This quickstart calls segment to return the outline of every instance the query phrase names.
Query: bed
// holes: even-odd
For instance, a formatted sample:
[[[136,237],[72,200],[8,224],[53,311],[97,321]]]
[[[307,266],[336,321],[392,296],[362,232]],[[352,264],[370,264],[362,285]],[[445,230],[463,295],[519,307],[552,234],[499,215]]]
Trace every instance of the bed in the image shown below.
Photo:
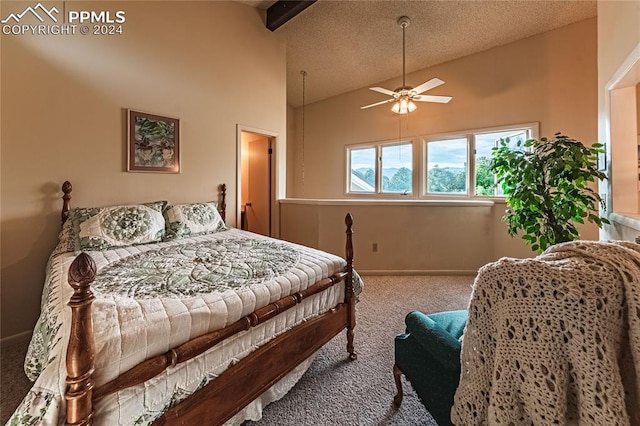
[[[289,391],[310,365],[315,352],[345,328],[349,360],[358,358],[354,350],[355,306],[362,282],[353,268],[352,217],[346,214],[346,259],[321,251],[227,227],[224,221],[226,186],[220,185],[220,201],[169,206],[166,201],[95,209],[70,209],[71,183],[63,183],[62,231],[59,243],[48,262],[40,315],[25,361],[25,373],[36,382],[8,424],[139,424],[241,424],[245,419],[259,420],[262,407]]]

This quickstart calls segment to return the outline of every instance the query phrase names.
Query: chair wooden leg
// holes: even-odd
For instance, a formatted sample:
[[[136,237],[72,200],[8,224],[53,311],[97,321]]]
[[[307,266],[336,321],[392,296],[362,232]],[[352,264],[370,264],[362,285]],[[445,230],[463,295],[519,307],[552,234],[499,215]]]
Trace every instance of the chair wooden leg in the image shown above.
[[[393,371],[394,378],[396,383],[397,393],[395,396],[393,401],[395,406],[398,407],[401,405],[403,398],[402,379],[401,381],[402,372],[396,364],[394,364]]]

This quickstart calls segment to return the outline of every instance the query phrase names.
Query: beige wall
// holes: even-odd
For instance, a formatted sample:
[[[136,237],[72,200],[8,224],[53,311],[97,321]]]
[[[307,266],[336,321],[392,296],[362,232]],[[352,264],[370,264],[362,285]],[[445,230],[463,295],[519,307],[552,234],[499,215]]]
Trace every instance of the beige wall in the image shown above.
[[[73,8],[91,10],[125,10],[124,35],[100,36],[2,36],[1,65],[2,103],[1,132],[1,219],[2,241],[1,323],[3,337],[29,330],[37,318],[47,258],[54,246],[59,228],[60,184],[68,178],[74,185],[72,206],[95,206],[165,199],[173,203],[216,199],[218,183],[228,183],[227,217],[235,224],[236,127],[238,123],[280,133],[281,152],[286,152],[286,64],[284,39],[266,29],[257,10],[237,2],[175,2],[72,2]],[[181,118],[182,170],[180,174],[125,173],[125,111],[126,107]],[[1,2],[0,16],[22,11],[26,3]],[[53,2],[61,11],[63,2]]]
[[[407,83],[418,84],[436,76],[447,83],[428,93],[454,96],[449,104],[420,103],[417,110],[399,125],[399,117],[384,106],[361,110],[360,106],[384,99],[384,96],[365,88],[306,106],[305,131],[305,194],[302,194],[302,170],[301,125],[296,127],[295,140],[294,197],[315,198],[344,198],[345,160],[345,145],[366,142],[398,139],[400,130],[403,138],[447,132],[539,121],[541,136],[551,136],[558,131],[589,144],[597,141],[596,44],[596,19],[594,18],[533,37],[416,72],[407,76]],[[397,78],[376,85],[394,89],[402,79]],[[296,108],[296,123],[300,123],[301,108]]]
[[[636,116],[637,129],[638,141],[638,145],[640,145],[640,83],[636,84],[636,108],[637,118]]]
[[[291,143],[287,143],[287,161],[286,168],[287,166],[286,183],[286,197],[294,197],[295,176],[294,175],[295,165],[297,160],[294,155],[295,151],[295,146]],[[294,108],[287,104],[287,140],[292,140],[295,136],[295,112]]]
[[[612,142],[610,151],[611,159],[615,172],[611,174],[611,184],[614,189],[612,196],[612,205],[616,213],[636,213],[638,209],[638,172],[636,96],[635,87],[631,86],[610,91],[610,137]]]
[[[294,168],[287,170],[293,185],[288,195],[302,198],[345,199],[345,145],[456,131],[540,121],[540,135],[551,137],[557,131],[589,144],[597,142],[597,81],[596,22],[594,18],[510,44],[409,74],[406,81],[415,85],[436,76],[447,83],[433,90],[431,94],[454,96],[449,104],[418,103],[418,109],[401,121],[386,105],[361,111],[359,107],[385,98],[365,88],[306,106],[304,163],[305,177],[302,181],[301,108],[295,110],[296,126],[290,140],[296,140],[289,153],[295,158]],[[504,256],[526,257],[533,253],[520,239],[510,238],[501,219],[505,206],[502,202],[491,207],[412,205],[367,205],[354,208],[357,265],[363,269],[410,270],[472,270],[486,262]],[[282,221],[282,236],[291,235],[288,228],[303,229],[296,220],[308,222],[308,218],[294,215],[295,207],[288,207],[288,222]],[[581,228],[581,238],[598,239],[598,232],[594,225]],[[331,251],[338,245],[321,239],[324,231],[321,226],[318,247]],[[375,84],[392,89],[399,85],[400,78]],[[372,253],[371,242],[383,239],[378,253]],[[320,219],[327,208],[321,206],[316,214]]]
[[[493,233],[493,207],[489,201],[480,205],[465,204],[454,209],[441,203],[404,202],[401,206],[390,204],[383,205],[368,201],[347,202],[339,200],[285,200],[281,204],[282,219],[288,223],[281,226],[283,239],[319,248],[341,256],[345,256],[345,215],[350,212],[354,219],[354,247],[356,268],[361,272],[370,273],[390,272],[397,273],[474,273],[479,267],[492,260],[492,250],[481,244],[472,244],[471,241],[490,241]],[[438,233],[441,237],[446,231],[446,238],[434,238]]]

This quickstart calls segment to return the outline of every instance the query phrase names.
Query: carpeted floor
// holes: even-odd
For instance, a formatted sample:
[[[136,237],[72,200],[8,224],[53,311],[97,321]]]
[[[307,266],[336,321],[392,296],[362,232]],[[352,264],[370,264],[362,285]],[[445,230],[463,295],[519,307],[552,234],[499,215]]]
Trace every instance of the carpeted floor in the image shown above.
[[[392,405],[395,388],[392,372],[393,360],[393,338],[404,330],[404,316],[413,309],[428,312],[467,308],[474,276],[455,277],[449,276],[364,276],[365,287],[357,308],[357,325],[355,337],[355,347],[359,357],[356,361],[348,361],[345,332],[338,335],[318,352],[312,365],[300,381],[284,398],[266,407],[261,422],[246,422],[247,426],[288,425],[435,425],[434,421],[420,402],[408,383],[404,382],[405,397],[400,408],[395,410]],[[26,342],[2,346],[1,357],[1,395],[1,419],[4,425],[31,385],[22,372],[22,363],[26,350]]]

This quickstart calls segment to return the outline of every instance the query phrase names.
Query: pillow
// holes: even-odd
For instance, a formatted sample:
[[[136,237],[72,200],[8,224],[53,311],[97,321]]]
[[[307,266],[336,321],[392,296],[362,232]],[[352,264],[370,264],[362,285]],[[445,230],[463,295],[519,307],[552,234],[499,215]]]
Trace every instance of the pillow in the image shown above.
[[[228,229],[217,209],[217,202],[207,202],[205,203],[198,203],[171,205],[165,210],[165,217],[167,228],[165,240],[181,238],[202,234],[223,231]]]
[[[72,221],[75,251],[88,250],[104,250],[109,248],[156,242],[161,241],[165,233],[165,223],[163,212],[167,204],[166,200],[136,205],[126,205],[97,208],[78,208],[72,209],[68,220]]]
[[[73,252],[75,249],[73,234],[73,225],[71,220],[67,219],[62,226],[58,239],[58,243],[52,254],[52,255],[56,255],[69,252]]]

